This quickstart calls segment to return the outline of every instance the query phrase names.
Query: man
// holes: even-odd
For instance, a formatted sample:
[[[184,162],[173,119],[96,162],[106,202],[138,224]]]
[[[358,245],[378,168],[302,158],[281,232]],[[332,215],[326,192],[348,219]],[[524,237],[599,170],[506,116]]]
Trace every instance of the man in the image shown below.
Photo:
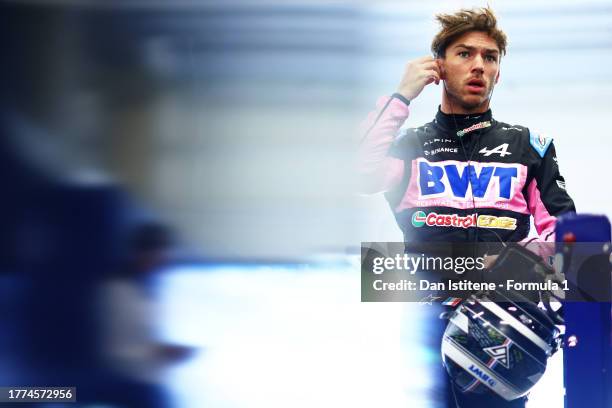
[[[396,93],[381,99],[377,110],[369,115],[360,152],[360,172],[363,177],[365,193],[384,192],[406,242],[498,242],[527,240],[532,215],[540,241],[554,241],[555,220],[559,214],[575,210],[573,202],[565,190],[565,182],[559,171],[553,141],[523,126],[508,124],[494,120],[489,107],[494,88],[499,81],[501,56],[506,53],[506,36],[497,26],[496,17],[490,9],[483,8],[436,16],[442,27],[433,40],[431,47],[434,57],[427,56],[413,60],[407,66]],[[399,131],[409,113],[409,106],[428,84],[442,84],[442,101],[434,120],[420,127]],[[493,395],[481,396],[457,395],[455,402],[462,407],[523,407],[525,402],[521,400],[507,402]]]
[[[364,190],[369,193],[384,192],[407,242],[416,239],[430,241],[520,241],[528,237],[531,215],[540,239],[553,242],[556,216],[566,211],[575,211],[573,202],[565,190],[565,181],[559,172],[555,149],[551,139],[522,126],[508,124],[494,120],[489,106],[494,87],[499,80],[501,55],[506,52],[506,35],[496,27],[496,18],[490,9],[461,10],[457,14],[437,16],[443,28],[432,41],[432,48],[435,58],[427,56],[411,61],[408,65],[396,93],[381,100],[378,109],[369,115],[360,154],[360,169],[365,183]],[[442,84],[442,101],[434,122],[397,132],[408,117],[410,103],[431,83]]]

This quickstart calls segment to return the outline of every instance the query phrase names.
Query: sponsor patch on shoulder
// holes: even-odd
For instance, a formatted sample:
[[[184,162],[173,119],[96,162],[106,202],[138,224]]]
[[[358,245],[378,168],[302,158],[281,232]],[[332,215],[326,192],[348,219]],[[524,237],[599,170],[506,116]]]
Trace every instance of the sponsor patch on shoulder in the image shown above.
[[[552,141],[552,138],[544,136],[540,133],[537,133],[530,130],[530,143],[542,159],[546,153],[546,152]]]

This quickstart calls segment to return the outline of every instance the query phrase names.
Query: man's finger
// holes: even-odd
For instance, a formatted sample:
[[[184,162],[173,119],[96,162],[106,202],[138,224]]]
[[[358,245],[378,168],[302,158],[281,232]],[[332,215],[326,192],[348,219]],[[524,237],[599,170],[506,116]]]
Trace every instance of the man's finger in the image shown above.
[[[439,68],[438,64],[434,61],[430,61],[428,62],[421,63],[423,64],[421,66],[423,69],[432,70],[430,69],[439,70]]]
[[[414,60],[416,61],[423,62],[430,61],[434,61],[434,58],[430,55],[425,55],[427,56],[420,57]]]
[[[428,77],[432,78],[435,80],[439,80],[440,78],[439,74],[436,70],[432,69],[428,69],[430,70],[426,70],[425,73]]]

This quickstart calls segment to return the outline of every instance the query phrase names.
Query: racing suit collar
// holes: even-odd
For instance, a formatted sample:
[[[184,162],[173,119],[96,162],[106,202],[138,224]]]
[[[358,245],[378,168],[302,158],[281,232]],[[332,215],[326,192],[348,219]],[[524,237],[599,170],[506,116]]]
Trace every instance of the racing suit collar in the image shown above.
[[[441,111],[440,106],[439,107],[434,122],[444,129],[453,133],[457,133],[458,136],[463,136],[464,134],[468,134],[474,130],[481,129],[484,131],[492,126],[493,122],[491,109],[490,109],[483,113],[475,114],[447,114]]]

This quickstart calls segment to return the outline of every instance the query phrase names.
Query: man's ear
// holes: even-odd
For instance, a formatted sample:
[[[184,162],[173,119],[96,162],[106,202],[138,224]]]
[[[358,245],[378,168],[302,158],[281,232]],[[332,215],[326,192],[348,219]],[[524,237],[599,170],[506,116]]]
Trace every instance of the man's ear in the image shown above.
[[[495,84],[497,84],[499,80],[501,70],[499,69],[497,74],[495,78]]]
[[[440,71],[440,79],[442,80],[446,80],[446,79],[445,60],[441,58],[437,58],[436,60]]]

